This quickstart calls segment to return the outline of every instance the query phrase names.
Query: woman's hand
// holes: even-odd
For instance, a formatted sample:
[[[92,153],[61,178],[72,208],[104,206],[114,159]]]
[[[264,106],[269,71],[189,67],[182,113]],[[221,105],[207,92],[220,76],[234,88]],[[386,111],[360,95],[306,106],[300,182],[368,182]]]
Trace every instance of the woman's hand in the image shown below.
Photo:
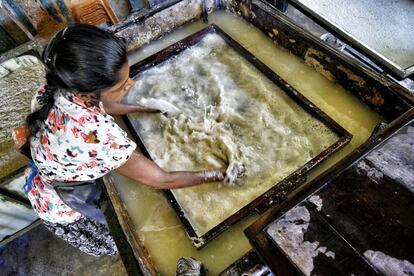
[[[235,186],[239,184],[240,184],[238,180],[245,175],[246,171],[244,164],[241,163],[237,161],[232,161],[234,162],[231,162],[226,171],[226,176],[224,180],[224,183],[229,186]]]
[[[117,169],[115,170],[119,173],[145,185],[160,189],[171,189],[187,187],[196,185],[207,182],[222,181],[224,180],[226,176],[225,172],[219,171],[203,171],[193,172],[185,171],[167,172],[162,169],[154,162],[139,153],[134,151],[133,153],[126,163]]]
[[[136,111],[134,112],[138,112],[153,113],[161,113],[161,111],[157,109],[145,107],[140,105],[136,105],[135,108],[136,106]]]

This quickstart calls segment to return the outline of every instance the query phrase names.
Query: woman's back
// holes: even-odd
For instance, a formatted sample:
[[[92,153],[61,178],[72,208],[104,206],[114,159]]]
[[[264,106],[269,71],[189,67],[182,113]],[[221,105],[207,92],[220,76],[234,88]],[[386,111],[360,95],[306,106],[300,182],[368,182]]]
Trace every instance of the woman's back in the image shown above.
[[[82,99],[65,90],[61,89],[54,94],[54,102],[44,122],[35,135],[31,137],[30,142],[31,155],[34,163],[39,172],[33,180],[31,187],[28,193],[28,197],[39,216],[46,221],[64,223],[70,223],[79,219],[82,215],[65,204],[53,188],[54,182],[76,182],[93,180],[101,177],[110,171],[117,168],[127,161],[135,148],[135,143],[129,140],[125,132],[115,124],[112,117],[104,113],[95,106],[89,105]],[[42,91],[38,94],[41,96]]]
[[[61,182],[84,181],[96,179],[102,176],[126,162],[135,147],[134,143],[127,138],[125,132],[116,125],[111,116],[104,114],[94,106],[89,106],[81,99],[68,92],[61,90],[55,94],[55,101],[43,125],[32,139],[30,144],[32,157],[38,167],[43,179],[48,182],[57,181]]]

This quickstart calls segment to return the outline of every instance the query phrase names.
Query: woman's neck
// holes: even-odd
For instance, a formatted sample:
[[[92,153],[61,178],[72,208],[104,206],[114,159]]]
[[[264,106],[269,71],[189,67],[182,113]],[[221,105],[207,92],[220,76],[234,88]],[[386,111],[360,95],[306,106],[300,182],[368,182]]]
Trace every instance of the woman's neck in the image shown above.
[[[86,106],[86,107],[97,111],[104,115],[106,115],[106,113],[101,102],[100,102],[98,98],[95,94],[91,93],[74,92],[73,95]]]

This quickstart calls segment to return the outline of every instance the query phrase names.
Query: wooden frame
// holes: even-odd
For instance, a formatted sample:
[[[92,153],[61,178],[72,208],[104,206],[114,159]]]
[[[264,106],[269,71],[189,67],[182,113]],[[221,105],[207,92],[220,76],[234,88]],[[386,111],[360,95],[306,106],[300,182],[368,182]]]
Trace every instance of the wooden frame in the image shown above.
[[[111,175],[107,175],[103,178],[104,186],[102,199],[100,204],[105,216],[112,236],[113,236],[118,248],[122,260],[129,275],[160,275],[148,252],[142,241],[136,233],[133,222],[127,212],[125,205],[123,204],[119,194],[116,189]]]
[[[316,107],[308,100],[273,71],[257,59],[249,52],[219,28],[215,25],[211,25],[206,28],[168,47],[136,64],[131,66],[130,75],[132,77],[161,63],[178,54],[189,47],[193,46],[203,39],[205,35],[213,33],[218,34],[232,48],[258,69],[262,73],[275,84],[279,87],[293,100],[302,108],[322,123],[339,136],[338,140],[328,148],[309,161],[297,170],[281,181],[277,183],[270,189],[228,218],[199,237],[171,191],[166,190],[165,194],[182,222],[190,239],[192,240],[195,247],[200,248],[213,238],[230,226],[236,223],[248,215],[255,211],[259,213],[272,205],[285,199],[287,194],[295,189],[307,180],[306,174],[312,169],[349,142],[352,136],[326,114]],[[151,159],[151,155],[146,148],[144,142],[140,137],[138,124],[132,120],[130,120],[127,114],[124,118],[126,123],[143,154],[147,157]]]

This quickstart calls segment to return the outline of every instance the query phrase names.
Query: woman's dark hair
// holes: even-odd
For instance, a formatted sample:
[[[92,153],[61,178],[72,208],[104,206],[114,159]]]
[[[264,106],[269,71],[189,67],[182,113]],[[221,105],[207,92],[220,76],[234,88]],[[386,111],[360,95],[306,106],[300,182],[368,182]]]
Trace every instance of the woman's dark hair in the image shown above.
[[[34,136],[46,119],[50,110],[54,104],[54,94],[57,90],[62,89],[94,94],[99,99],[101,91],[114,85],[119,81],[120,73],[122,67],[127,61],[127,49],[125,40],[116,36],[109,32],[93,26],[80,24],[68,27],[58,32],[45,48],[43,54],[43,61],[46,66],[46,80],[45,91],[39,99],[43,107],[39,110],[31,114],[27,117],[26,122],[30,132],[30,136]]]

